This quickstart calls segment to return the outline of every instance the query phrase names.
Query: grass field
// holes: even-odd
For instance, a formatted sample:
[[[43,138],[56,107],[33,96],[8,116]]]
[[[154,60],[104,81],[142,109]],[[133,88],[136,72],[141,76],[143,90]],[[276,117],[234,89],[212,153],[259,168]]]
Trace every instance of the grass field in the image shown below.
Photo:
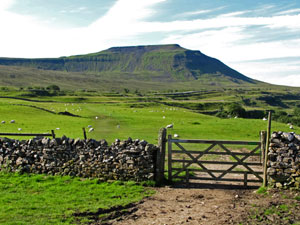
[[[150,195],[154,192],[132,182],[128,182],[100,183],[96,180],[82,179],[78,178],[38,175],[22,175],[11,173],[0,172],[0,224],[78,224],[89,223],[89,218],[85,216],[75,216],[75,214],[82,215],[87,212],[95,213],[100,209],[106,209],[117,206],[125,206],[131,203],[139,201],[146,196]],[[104,217],[107,215],[99,215],[99,217]]]
[[[0,132],[39,132],[44,133],[54,130],[58,137],[65,135],[72,138],[83,138],[82,128],[91,125],[95,128],[94,132],[88,133],[88,137],[98,140],[105,139],[110,142],[114,141],[116,138],[125,139],[129,137],[143,139],[155,144],[157,143],[158,130],[162,127],[174,123],[174,128],[169,130],[170,134],[178,134],[180,138],[193,139],[209,139],[250,140],[259,140],[259,134],[260,130],[266,130],[267,126],[267,122],[260,119],[221,119],[216,117],[200,114],[186,109],[167,106],[157,103],[127,103],[122,101],[110,103],[88,103],[44,102],[30,102],[22,100],[10,99],[1,99],[0,108],[0,120],[6,122],[0,125]],[[285,124],[273,122],[272,126],[272,130],[290,131],[289,127]],[[56,114],[65,111],[81,117],[76,117]],[[295,126],[294,132],[299,133],[300,129]],[[8,122],[15,119],[15,123]],[[18,131],[19,127],[23,130]],[[45,109],[53,113],[43,110]]]

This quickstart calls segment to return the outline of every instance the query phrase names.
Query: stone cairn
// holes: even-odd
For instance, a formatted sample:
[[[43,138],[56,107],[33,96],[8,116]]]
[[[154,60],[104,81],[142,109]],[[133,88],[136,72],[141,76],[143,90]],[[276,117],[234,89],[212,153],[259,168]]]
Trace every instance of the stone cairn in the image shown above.
[[[300,135],[294,134],[293,132],[289,133],[282,132],[272,132],[269,148],[267,170],[268,180],[270,185],[274,187],[281,188],[294,188],[299,189],[300,183]]]
[[[13,172],[55,175],[68,175],[72,176],[98,178],[103,181],[108,180],[133,180],[138,181],[153,180],[155,167],[154,164],[157,147],[142,140],[128,138],[128,140],[122,141],[118,139],[109,146],[105,140],[98,141],[91,139],[86,140],[72,139],[65,137],[52,139],[46,138],[36,138],[22,141],[5,138],[0,138],[0,170],[4,170]]]

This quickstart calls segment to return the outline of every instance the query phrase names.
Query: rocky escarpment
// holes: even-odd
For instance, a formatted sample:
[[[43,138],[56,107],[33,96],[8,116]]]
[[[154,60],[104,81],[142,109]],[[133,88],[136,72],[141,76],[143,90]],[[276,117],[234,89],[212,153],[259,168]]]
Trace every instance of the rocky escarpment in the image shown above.
[[[268,162],[267,166],[268,166],[267,172],[269,179],[269,185],[280,188],[282,187],[291,188],[299,188],[300,184],[300,135],[292,133],[278,132],[274,132],[271,137],[270,146],[269,144]]]
[[[0,138],[0,169],[15,172],[21,172],[56,175],[64,175],[99,178],[102,180],[133,180],[138,181],[154,179],[155,163],[154,157],[156,156],[157,147],[142,140],[133,140],[129,138],[123,141],[117,140],[109,146],[105,140],[98,141],[91,139],[87,140],[73,139],[63,137],[54,139],[44,138],[36,138],[29,140],[14,140],[6,138]]]

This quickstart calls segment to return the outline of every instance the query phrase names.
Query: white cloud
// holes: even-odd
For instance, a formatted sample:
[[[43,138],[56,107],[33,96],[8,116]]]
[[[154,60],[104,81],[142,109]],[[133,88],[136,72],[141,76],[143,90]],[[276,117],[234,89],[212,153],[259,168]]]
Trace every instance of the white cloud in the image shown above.
[[[300,87],[300,66],[299,62],[287,62],[289,61],[283,62],[274,61],[266,62],[264,61],[260,62],[236,62],[229,65],[248,76],[258,80],[264,81],[269,83],[281,85],[296,86]]]
[[[15,0],[1,0],[0,3],[0,12],[3,11],[4,11],[11,7],[15,2]]]
[[[187,12],[179,14],[181,16],[191,16],[203,14],[209,13],[215,10],[197,10],[199,11],[195,11]]]
[[[296,8],[298,9],[294,9],[282,11],[276,14],[279,15],[285,15],[295,13],[300,13],[300,8]]]

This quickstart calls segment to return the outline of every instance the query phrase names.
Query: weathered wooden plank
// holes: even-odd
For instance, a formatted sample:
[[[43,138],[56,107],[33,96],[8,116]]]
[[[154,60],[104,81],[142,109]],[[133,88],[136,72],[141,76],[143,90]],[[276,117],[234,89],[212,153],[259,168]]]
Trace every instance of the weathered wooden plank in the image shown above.
[[[157,184],[162,184],[165,179],[164,174],[165,166],[165,162],[166,144],[166,138],[167,132],[166,128],[162,128],[159,130],[158,139],[158,145],[159,151],[157,151],[156,158],[156,169],[155,180]]]
[[[172,138],[172,136],[170,135],[168,135],[168,179],[171,183],[172,181],[172,161],[173,163],[172,156],[172,142],[170,141]]]
[[[260,142],[252,141],[236,141],[218,140],[200,140],[196,139],[192,140],[182,139],[171,139],[170,141],[174,143],[195,143],[212,144],[224,144],[241,145],[260,145]]]
[[[203,151],[195,151],[185,150],[187,151],[185,152],[178,150],[173,150],[172,153],[182,154],[186,154],[186,152],[187,152],[191,154],[199,154]],[[253,156],[261,156],[261,154],[259,153],[251,153],[251,155],[249,151],[249,153],[231,152],[232,154],[240,156],[244,156],[248,155]],[[219,155],[232,155],[226,152],[208,152],[204,154]]]
[[[235,164],[238,162],[233,162],[217,161],[199,161],[195,162],[194,160],[188,160],[176,159],[172,159],[172,162],[176,162],[183,163],[183,162],[188,163],[187,165],[189,164],[190,166],[193,162],[194,163],[200,162],[202,164],[214,164],[231,165]],[[259,166],[263,165],[260,163],[247,162],[243,163],[249,166]],[[243,164],[239,164],[237,165],[241,165]]]
[[[48,133],[42,133],[44,134],[38,133],[0,133],[0,136],[52,136],[52,134]]]
[[[210,172],[215,173],[220,173],[224,172],[232,174],[244,174],[245,172],[249,172],[247,171],[235,171],[219,170],[215,170],[209,169]],[[189,171],[194,172],[201,172],[206,173],[206,171],[205,170],[190,168],[188,168]],[[172,168],[172,170],[177,171],[181,170],[181,168]],[[254,171],[259,174],[263,174],[263,172],[261,171]]]
[[[223,178],[219,179],[218,178],[216,179],[209,177],[192,177],[192,176],[188,178],[191,180],[199,180],[216,181],[222,181],[239,182],[243,182],[244,184],[244,179]],[[261,183],[263,181],[259,180],[248,179],[247,182],[257,183]],[[185,176],[177,176],[173,178],[185,179]]]

